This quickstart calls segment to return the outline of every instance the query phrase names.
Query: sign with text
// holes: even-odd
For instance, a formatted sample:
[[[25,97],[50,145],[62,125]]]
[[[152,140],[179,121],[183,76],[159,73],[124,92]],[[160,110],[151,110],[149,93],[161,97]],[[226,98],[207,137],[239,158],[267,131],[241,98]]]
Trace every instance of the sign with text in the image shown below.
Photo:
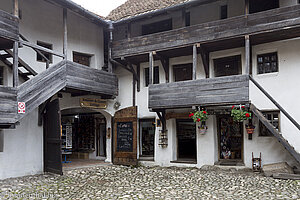
[[[131,122],[118,122],[117,125],[117,151],[120,152],[132,152],[133,150],[133,123]]]
[[[24,114],[25,112],[26,106],[25,102],[18,102],[18,113],[20,113]]]
[[[99,99],[87,98],[81,98],[80,101],[80,106],[82,107],[89,108],[102,109],[106,109],[107,107],[107,102],[108,101]]]

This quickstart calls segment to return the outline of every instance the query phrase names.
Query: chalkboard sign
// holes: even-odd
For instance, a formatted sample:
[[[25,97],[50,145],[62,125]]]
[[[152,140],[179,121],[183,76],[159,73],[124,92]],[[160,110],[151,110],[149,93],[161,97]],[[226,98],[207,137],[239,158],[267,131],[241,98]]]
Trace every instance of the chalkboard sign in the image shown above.
[[[133,123],[131,122],[118,122],[117,125],[117,151],[120,152],[133,152]]]

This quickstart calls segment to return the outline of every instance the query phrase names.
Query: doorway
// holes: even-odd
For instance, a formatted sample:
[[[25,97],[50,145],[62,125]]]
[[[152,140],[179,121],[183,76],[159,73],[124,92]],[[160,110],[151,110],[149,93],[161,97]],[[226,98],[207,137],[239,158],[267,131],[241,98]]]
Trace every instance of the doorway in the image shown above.
[[[140,159],[149,159],[153,160],[154,158],[154,148],[155,130],[155,119],[143,119],[139,120],[139,141],[140,139],[139,145]]]
[[[219,160],[219,164],[222,165],[242,165],[243,161],[243,128],[242,123],[234,122],[232,117],[229,115],[220,115],[217,117],[218,127],[218,132]]]
[[[197,158],[196,137],[196,123],[189,119],[179,119],[181,120],[177,120],[176,124],[177,134],[177,161],[184,162],[196,162]]]

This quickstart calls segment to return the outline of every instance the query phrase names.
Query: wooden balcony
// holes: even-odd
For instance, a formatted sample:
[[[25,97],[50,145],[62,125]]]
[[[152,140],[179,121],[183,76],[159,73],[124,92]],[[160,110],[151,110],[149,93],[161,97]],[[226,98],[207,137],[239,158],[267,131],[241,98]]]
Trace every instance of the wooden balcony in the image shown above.
[[[12,41],[18,41],[19,39],[19,25],[18,18],[4,11],[0,10],[0,49],[8,49],[12,47]]]
[[[218,50],[224,46],[217,42],[228,40],[226,44],[232,48],[242,46],[244,45],[243,41],[245,35],[250,35],[252,39],[251,43],[256,44],[291,38],[300,36],[300,5],[295,5],[295,6],[279,8],[258,13],[240,16],[206,23],[164,32],[149,35],[130,38],[113,42],[113,58],[119,58],[145,54],[154,51],[161,51],[190,46],[196,43],[207,44],[215,42],[214,47],[212,47],[211,51]],[[233,40],[238,38],[241,40]]]
[[[164,109],[183,108],[195,106],[205,106],[237,104],[244,104],[249,102],[249,76],[245,75],[235,75],[237,76],[232,76],[216,78],[203,79],[163,84],[151,85],[149,87],[149,109],[155,111]]]

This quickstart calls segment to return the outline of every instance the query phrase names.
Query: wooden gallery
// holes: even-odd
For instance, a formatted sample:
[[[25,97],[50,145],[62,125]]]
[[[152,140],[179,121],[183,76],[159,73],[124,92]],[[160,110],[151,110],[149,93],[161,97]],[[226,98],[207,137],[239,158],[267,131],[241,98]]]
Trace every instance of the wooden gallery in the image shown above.
[[[62,174],[64,167],[79,161],[83,163],[97,161],[125,165],[171,166],[200,168],[205,165],[217,165],[253,167],[252,158],[261,158],[261,165],[286,162],[294,168],[300,165],[300,110],[297,104],[300,97],[299,84],[300,64],[300,0],[158,0],[140,1],[130,0],[113,10],[105,19],[68,0],[1,0],[0,9],[0,179],[50,172]]]

